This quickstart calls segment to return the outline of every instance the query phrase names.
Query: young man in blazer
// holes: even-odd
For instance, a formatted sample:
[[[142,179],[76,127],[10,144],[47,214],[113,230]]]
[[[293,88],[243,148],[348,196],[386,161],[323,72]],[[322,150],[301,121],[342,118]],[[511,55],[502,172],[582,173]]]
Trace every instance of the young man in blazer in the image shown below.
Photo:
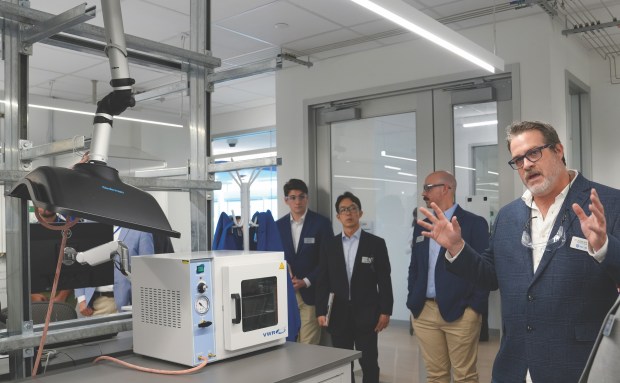
[[[289,214],[285,215],[276,222],[285,254],[285,258],[290,268],[293,286],[296,292],[297,302],[300,314],[301,325],[298,337],[299,343],[319,344],[321,337],[321,329],[316,319],[315,304],[315,285],[318,272],[320,247],[326,241],[334,235],[330,220],[308,209],[308,188],[304,181],[297,179],[290,179],[284,186],[284,199],[290,210]]]
[[[433,240],[420,235],[424,229],[416,224],[413,235],[411,261],[409,269],[407,306],[414,316],[413,326],[420,345],[426,368],[428,381],[439,383],[451,383],[451,370],[454,383],[478,383],[477,363],[478,345],[482,316],[487,312],[489,291],[478,288],[472,283],[447,271],[443,258],[446,250]],[[461,226],[463,239],[476,251],[481,252],[487,248],[489,241],[488,224],[484,218],[463,210],[455,201],[455,194],[457,185],[455,177],[446,171],[437,171],[426,176],[422,195],[428,207],[434,203],[442,209],[447,217],[456,217]]]
[[[379,383],[378,351],[377,347],[378,333],[388,326],[393,306],[393,299],[390,264],[385,241],[381,238],[361,230],[360,219],[363,214],[360,199],[348,191],[338,197],[335,205],[338,219],[343,227],[342,233],[333,237],[322,250],[319,277],[317,281],[317,316],[320,325],[326,327],[331,334],[333,346],[338,348],[355,349],[363,352],[360,360],[364,383]],[[333,292],[333,301],[328,321],[328,305],[329,297]]]
[[[493,366],[493,382],[565,383],[578,382],[605,316],[618,297],[616,284],[620,282],[620,191],[588,180],[575,170],[567,169],[564,157],[564,149],[554,128],[550,124],[534,121],[512,123],[507,132],[507,143],[512,158],[508,164],[516,170],[527,189],[522,197],[503,207],[497,214],[488,250],[479,253],[463,240],[461,226],[455,218],[448,220],[436,204],[431,204],[434,214],[426,208],[419,209],[429,220],[417,222],[425,228],[423,235],[433,239],[447,249],[444,260],[448,269],[484,288],[500,290],[503,330],[500,348]]]

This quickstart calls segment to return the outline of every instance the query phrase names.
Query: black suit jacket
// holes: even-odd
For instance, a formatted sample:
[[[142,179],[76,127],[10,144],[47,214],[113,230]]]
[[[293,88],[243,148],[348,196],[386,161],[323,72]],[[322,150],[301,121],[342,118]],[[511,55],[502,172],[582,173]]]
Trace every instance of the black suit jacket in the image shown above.
[[[334,292],[334,299],[328,329],[332,333],[336,334],[348,331],[351,325],[348,320],[348,305],[352,305],[353,314],[355,318],[355,325],[359,330],[372,331],[376,325],[380,314],[392,315],[393,297],[390,273],[391,269],[385,241],[381,238],[362,230],[352,275],[350,287],[348,280],[341,233],[330,239],[322,249],[317,283],[316,316],[326,316],[329,293]],[[351,297],[349,302],[349,290]]]
[[[445,259],[446,248],[441,248],[434,271],[435,279],[436,301],[443,319],[448,322],[452,322],[462,317],[466,308],[471,307],[477,312],[483,314],[487,312],[489,290],[478,288],[472,283],[447,271]],[[425,305],[428,280],[430,239],[422,236],[421,232],[425,230],[422,226],[416,224],[413,235],[411,263],[409,269],[407,306],[411,311],[414,318],[418,318]],[[488,225],[484,218],[469,212],[457,206],[453,216],[457,218],[460,225],[462,238],[473,248],[478,252],[482,252],[488,247],[489,241]]]
[[[331,223],[327,218],[308,209],[304,222],[296,251],[293,243],[291,230],[290,213],[285,215],[276,222],[280,235],[285,256],[286,261],[290,265],[292,273],[298,279],[308,278],[311,284],[309,288],[303,288],[299,290],[303,300],[308,305],[314,305],[316,293],[315,288],[318,271],[320,249],[323,243],[333,237],[333,231]]]

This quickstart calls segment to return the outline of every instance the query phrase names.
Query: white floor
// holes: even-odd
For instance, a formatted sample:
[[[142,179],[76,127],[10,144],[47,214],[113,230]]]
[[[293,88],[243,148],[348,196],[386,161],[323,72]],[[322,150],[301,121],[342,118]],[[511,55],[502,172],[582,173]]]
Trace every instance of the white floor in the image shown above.
[[[419,354],[416,334],[410,335],[408,322],[392,321],[389,327],[379,335],[379,363],[381,371],[380,378],[380,383],[424,383],[419,381]],[[491,382],[491,373],[493,361],[499,347],[499,338],[498,331],[491,331],[490,341],[479,343],[478,363],[479,383]],[[361,372],[358,365],[356,367],[355,374],[357,383],[361,383]]]

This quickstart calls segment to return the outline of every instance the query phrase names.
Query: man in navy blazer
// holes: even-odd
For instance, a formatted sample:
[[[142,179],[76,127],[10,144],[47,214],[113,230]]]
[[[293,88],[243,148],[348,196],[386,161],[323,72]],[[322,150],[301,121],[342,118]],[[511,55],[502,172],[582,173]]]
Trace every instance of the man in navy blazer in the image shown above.
[[[321,330],[316,318],[315,303],[315,285],[318,272],[320,247],[326,241],[334,235],[331,223],[328,219],[308,209],[308,186],[300,179],[291,179],[283,186],[285,203],[290,207],[290,213],[282,217],[276,222],[281,238],[286,260],[290,268],[293,286],[296,292],[298,307],[300,312],[301,326],[298,338],[299,343],[320,344]]]
[[[472,283],[447,271],[443,258],[446,250],[434,241],[421,235],[423,228],[416,224],[413,235],[411,261],[409,269],[407,306],[411,311],[414,317],[413,325],[426,366],[428,382],[450,383],[452,370],[454,383],[478,382],[477,363],[478,340],[481,328],[482,315],[487,312],[489,290],[478,288]],[[426,176],[422,195],[428,207],[434,202],[449,217],[456,217],[461,226],[463,239],[476,251],[481,252],[487,248],[489,241],[488,224],[484,218],[466,211],[454,202],[457,183],[453,175],[445,171],[436,171]]]
[[[316,311],[318,320],[321,326],[327,327],[332,337],[333,347],[362,350],[361,363],[364,383],[379,383],[378,346],[378,333],[388,326],[393,306],[393,296],[390,273],[391,269],[385,241],[381,238],[361,230],[360,219],[363,214],[360,199],[348,191],[337,198],[336,205],[337,216],[343,227],[342,233],[332,237],[322,249],[319,277],[317,283],[317,300]],[[334,294],[330,312],[328,305],[330,294]]]
[[[493,382],[571,383],[579,380],[604,318],[618,296],[616,285],[620,280],[620,191],[588,180],[576,171],[567,169],[564,158],[564,149],[554,128],[546,123],[526,121],[512,124],[507,131],[507,142],[513,159],[508,163],[517,171],[527,189],[522,197],[503,207],[497,215],[489,249],[481,254],[462,240],[460,223],[454,217],[448,221],[440,209],[433,203],[434,216],[428,209],[419,209],[431,222],[417,221],[427,230],[421,234],[434,239],[447,249],[445,260],[448,270],[475,282],[482,287],[500,290],[502,310],[502,339],[493,369]]]

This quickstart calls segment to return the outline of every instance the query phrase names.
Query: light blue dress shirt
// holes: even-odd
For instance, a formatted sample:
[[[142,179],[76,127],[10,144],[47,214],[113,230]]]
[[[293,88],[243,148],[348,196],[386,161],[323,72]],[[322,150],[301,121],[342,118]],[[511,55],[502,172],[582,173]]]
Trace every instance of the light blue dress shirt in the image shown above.
[[[353,269],[354,268],[355,260],[359,244],[359,240],[361,235],[361,226],[351,237],[347,237],[343,230],[342,234],[343,248],[345,260],[348,279],[349,285],[349,299],[351,298],[350,293],[350,287]]]
[[[429,239],[429,258],[428,279],[426,297],[431,298],[435,298],[436,296],[435,275],[435,271],[437,260],[441,247],[434,239]],[[450,221],[458,205],[459,204],[455,204],[444,212],[445,217]]]

